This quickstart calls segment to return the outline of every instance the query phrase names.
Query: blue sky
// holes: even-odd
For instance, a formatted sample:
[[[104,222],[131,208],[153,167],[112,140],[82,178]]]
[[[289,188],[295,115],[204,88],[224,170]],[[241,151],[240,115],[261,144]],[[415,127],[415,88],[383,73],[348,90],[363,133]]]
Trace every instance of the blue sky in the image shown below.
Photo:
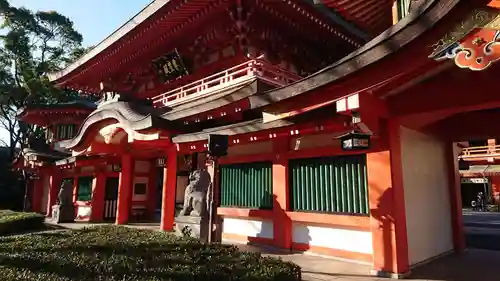
[[[38,11],[38,10],[47,11],[54,10],[70,18],[74,23],[76,29],[84,36],[84,44],[87,46],[97,44],[132,17],[152,1],[150,0],[10,0],[11,5],[18,6],[23,6],[31,10]]]
[[[150,0],[10,0],[11,5],[16,6],[23,6],[34,11],[49,11],[54,10],[70,18],[74,23],[75,28],[83,35],[85,46],[95,45],[101,41],[122,25],[152,1]],[[8,132],[0,128],[0,139],[8,142]]]

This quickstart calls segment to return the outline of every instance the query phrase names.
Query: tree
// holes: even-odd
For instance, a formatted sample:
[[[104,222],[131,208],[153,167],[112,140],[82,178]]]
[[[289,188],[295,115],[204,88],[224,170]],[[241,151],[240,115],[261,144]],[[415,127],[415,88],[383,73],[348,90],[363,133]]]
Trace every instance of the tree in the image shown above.
[[[36,131],[33,125],[20,123],[16,118],[18,110],[28,105],[37,104],[49,104],[74,99],[78,95],[73,91],[57,89],[49,81],[47,77],[48,73],[57,71],[62,69],[86,51],[82,46],[82,35],[75,30],[73,23],[70,19],[54,11],[43,11],[33,12],[25,8],[18,8],[11,6],[8,0],[0,0],[0,15],[4,21],[1,27],[2,33],[0,37],[0,126],[9,131],[10,137],[9,145],[11,156],[13,156],[16,148],[21,142]]]

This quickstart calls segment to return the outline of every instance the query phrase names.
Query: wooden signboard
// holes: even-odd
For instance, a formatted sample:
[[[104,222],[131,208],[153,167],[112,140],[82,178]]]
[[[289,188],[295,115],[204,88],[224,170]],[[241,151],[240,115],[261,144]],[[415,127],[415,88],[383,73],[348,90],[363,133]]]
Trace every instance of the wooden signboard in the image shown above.
[[[164,82],[167,82],[178,78],[188,74],[188,71],[184,63],[182,58],[176,50],[174,50],[159,58],[154,61],[154,64],[158,72],[158,74]]]

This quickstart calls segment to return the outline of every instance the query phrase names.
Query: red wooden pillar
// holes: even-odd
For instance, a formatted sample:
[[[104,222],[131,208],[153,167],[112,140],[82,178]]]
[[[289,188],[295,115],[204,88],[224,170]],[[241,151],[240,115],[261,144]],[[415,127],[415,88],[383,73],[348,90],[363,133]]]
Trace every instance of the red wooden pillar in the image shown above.
[[[39,173],[38,172],[37,176],[38,177],[32,181],[34,181],[33,186],[32,201],[31,199],[32,207],[32,212],[36,212],[40,213],[46,210],[41,206],[42,204],[42,200],[44,191],[43,180],[43,176]]]
[[[73,206],[75,207],[74,210],[74,217],[76,218],[78,214],[78,207],[77,203],[78,197],[79,176],[79,168],[76,168],[75,166],[74,182],[73,180],[74,185],[73,190]]]
[[[161,224],[160,229],[164,231],[169,231],[173,230],[175,210],[175,200],[177,180],[177,152],[176,147],[174,144],[169,150],[167,154],[166,164],[166,168],[164,170],[164,175],[163,188],[161,214]]]
[[[290,208],[289,203],[288,165],[288,161],[289,138],[275,140],[273,143],[273,148],[274,156],[272,169],[273,183],[273,235],[275,245],[283,249],[292,249],[292,222],[290,218],[287,214]]]
[[[92,191],[91,214],[90,221],[94,222],[98,222],[103,220],[104,212],[104,206],[105,190],[106,178],[107,180],[106,174],[102,171],[97,171],[93,184]]]
[[[500,204],[500,176],[492,176],[491,178],[492,196],[492,202],[495,204]]]
[[[121,172],[119,178],[119,185],[118,198],[117,209],[116,224],[118,225],[125,224],[129,221],[129,217],[131,209],[132,194],[134,173],[134,161],[132,155],[127,153],[122,156]]]
[[[448,164],[447,171],[448,169],[449,192],[453,237],[454,247],[455,251],[459,252],[464,251],[466,247],[462,214],[462,209],[461,186],[460,176],[458,162],[458,157],[459,153],[458,148],[455,144],[451,143],[446,145],[446,156]]]
[[[25,203],[23,210],[26,212],[32,212],[34,211],[33,207],[34,187],[34,181],[28,178],[26,180],[26,187],[24,188],[28,189],[25,191],[25,200],[24,205]]]
[[[61,186],[61,177],[59,168],[55,166],[55,167],[52,168],[50,177],[49,182],[49,190],[47,208],[47,216],[51,217],[52,213],[52,206],[56,204],[59,191],[59,190]]]
[[[151,161],[150,160],[149,178],[148,182],[147,199],[147,204],[146,209],[147,207],[148,218],[149,216],[152,220],[155,216],[156,211],[157,193],[156,187],[157,173],[157,160],[155,159]]]
[[[79,180],[79,176],[76,170],[78,168],[75,168],[75,173],[73,183],[74,184],[73,191],[73,203],[76,204],[78,197],[78,192]]]
[[[369,191],[370,220],[372,235],[374,266],[374,270],[373,274],[381,276],[394,275],[403,276],[409,272],[409,263],[405,205],[403,183],[403,177],[401,153],[401,141],[400,136],[401,128],[398,122],[388,120],[385,128],[387,132],[381,142],[376,152],[368,153],[367,158],[367,167]]]

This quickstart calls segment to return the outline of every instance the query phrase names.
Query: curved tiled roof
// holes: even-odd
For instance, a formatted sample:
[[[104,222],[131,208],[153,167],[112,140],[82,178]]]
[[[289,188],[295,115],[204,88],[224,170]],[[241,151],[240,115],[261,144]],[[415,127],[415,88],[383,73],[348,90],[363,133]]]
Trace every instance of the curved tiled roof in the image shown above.
[[[114,119],[124,126],[133,130],[138,131],[153,128],[171,128],[175,126],[168,121],[159,117],[151,106],[142,105],[137,103],[126,101],[117,101],[100,107],[89,115],[84,121],[75,137],[69,140],[61,141],[59,145],[65,148],[70,148],[74,147],[84,140],[86,132],[89,128],[102,121],[108,119]]]
[[[249,97],[251,108],[256,108],[260,107],[291,98],[333,83],[354,73],[369,66],[371,66],[394,53],[400,50],[432,27],[453,10],[460,4],[472,4],[471,2],[463,0],[427,0],[419,3],[407,17],[375,38],[359,49],[335,63],[309,76],[290,85],[259,95]],[[483,3],[486,5],[487,1],[478,0],[474,2],[477,6]]]

